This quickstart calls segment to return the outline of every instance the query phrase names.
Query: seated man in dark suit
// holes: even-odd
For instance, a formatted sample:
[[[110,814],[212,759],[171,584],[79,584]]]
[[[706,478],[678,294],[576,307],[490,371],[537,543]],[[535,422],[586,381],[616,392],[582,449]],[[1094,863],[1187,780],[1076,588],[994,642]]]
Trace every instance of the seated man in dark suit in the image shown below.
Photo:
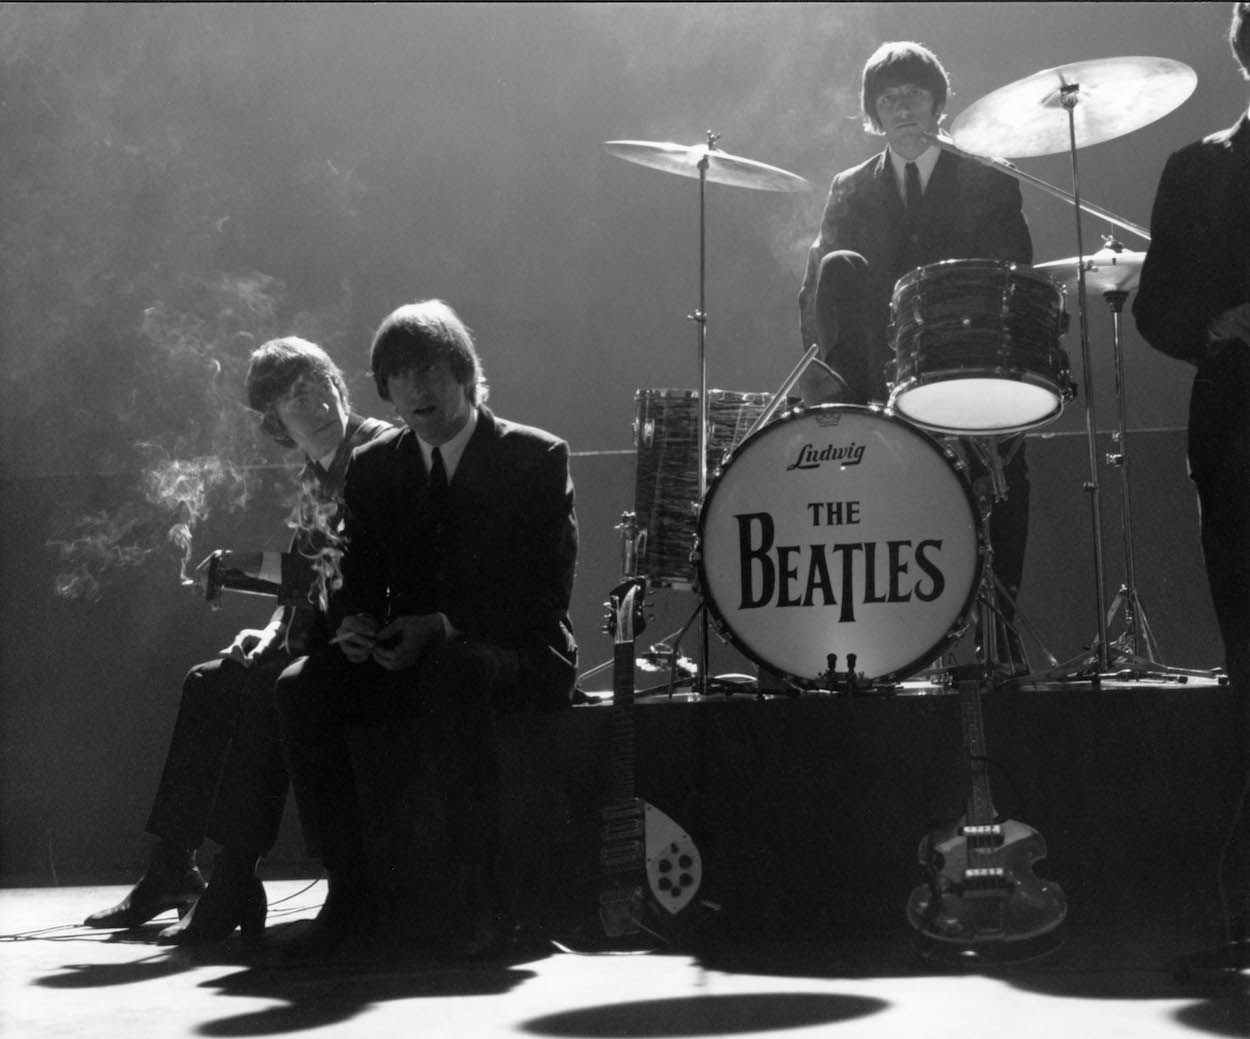
[[[1032,244],[1015,179],[942,149],[935,141],[949,89],[947,72],[934,54],[918,43],[884,43],[864,64],[860,101],[866,131],[886,136],[887,148],[874,157],[834,176],[819,233],[810,251],[799,299],[803,349],[819,344],[818,364],[809,366],[800,385],[805,403],[886,403],[893,359],[889,338],[890,302],[898,279],[914,268],[953,259],[986,259],[1031,264]],[[994,504],[990,525],[996,575],[1010,597],[1000,605],[1009,618],[1022,576],[1027,535],[1029,487],[1022,437],[1005,438],[999,446],[1008,495]],[[975,454],[969,459],[974,479],[987,473]]]
[[[316,955],[378,937],[388,921],[380,918],[362,831],[360,793],[365,779],[349,751],[349,727],[416,728],[419,766],[443,804],[464,920],[452,944],[467,953],[477,952],[494,941],[492,891],[499,797],[494,736],[495,711],[568,705],[575,678],[576,650],[568,614],[578,548],[567,444],[545,432],[498,418],[484,405],[487,389],[472,336],[453,310],[438,300],[402,306],[383,321],[372,344],[371,365],[378,391],[406,424],[357,451],[348,467],[345,491],[346,517],[342,570],[345,616],[332,647],[290,667],[279,681],[279,707],[296,796],[319,836],[331,890],[312,930],[294,951]],[[384,815],[396,806],[370,805]]]
[[[276,840],[290,782],[280,744],[274,693],[274,681],[295,657],[329,640],[331,629],[314,587],[318,580],[312,561],[325,537],[316,528],[298,529],[288,553],[254,553],[230,560],[251,576],[269,581],[278,591],[280,604],[265,629],[243,629],[217,659],[193,667],[187,675],[164,768],[146,828],[156,839],[145,875],[118,905],[89,916],[84,924],[99,928],[134,927],[171,908],[183,918],[160,933],[162,943],[187,943],[225,938],[241,925],[249,935],[261,931],[267,907],[264,890],[254,868]],[[343,372],[319,346],[294,336],[267,341],[252,354],[246,385],[249,406],[261,416],[262,428],[280,445],[302,449],[306,463],[300,476],[301,497],[330,524],[351,451],[390,426],[351,413]],[[206,835],[221,845],[207,889],[196,865],[196,852]]]

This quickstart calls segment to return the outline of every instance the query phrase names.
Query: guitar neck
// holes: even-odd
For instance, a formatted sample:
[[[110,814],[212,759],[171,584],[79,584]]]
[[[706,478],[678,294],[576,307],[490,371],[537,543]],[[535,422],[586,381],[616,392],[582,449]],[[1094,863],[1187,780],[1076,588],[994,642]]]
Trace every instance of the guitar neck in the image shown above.
[[[636,796],[636,740],[634,716],[634,642],[616,642],[614,649],[614,674],[609,793],[612,800],[617,802],[632,801]]]
[[[987,826],[997,821],[997,813],[991,798],[987,764],[987,744],[985,736],[980,695],[980,683],[976,681],[961,681],[959,685],[961,717],[965,746],[969,761],[971,778],[967,807],[967,824],[971,826]]]

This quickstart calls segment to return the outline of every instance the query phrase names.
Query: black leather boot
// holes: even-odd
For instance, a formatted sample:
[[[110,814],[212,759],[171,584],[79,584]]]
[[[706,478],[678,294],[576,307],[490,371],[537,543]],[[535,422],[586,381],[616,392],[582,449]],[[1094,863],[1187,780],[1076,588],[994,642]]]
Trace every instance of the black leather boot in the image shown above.
[[[213,873],[206,888],[191,910],[178,922],[160,932],[158,942],[162,944],[180,944],[185,945],[224,940],[240,927],[245,938],[257,939],[263,934],[268,902],[263,885],[254,872],[259,856],[223,849],[215,859]]]
[[[137,927],[169,909],[176,909],[180,917],[188,912],[205,888],[205,880],[196,866],[194,850],[177,849],[161,841],[153,847],[147,869],[141,879],[119,904],[113,907],[93,914],[84,921],[85,926],[99,928],[124,928]]]
[[[378,911],[375,897],[362,875],[328,872],[328,897],[307,931],[283,945],[283,957],[295,960],[330,958],[367,949],[375,940],[378,921]]]

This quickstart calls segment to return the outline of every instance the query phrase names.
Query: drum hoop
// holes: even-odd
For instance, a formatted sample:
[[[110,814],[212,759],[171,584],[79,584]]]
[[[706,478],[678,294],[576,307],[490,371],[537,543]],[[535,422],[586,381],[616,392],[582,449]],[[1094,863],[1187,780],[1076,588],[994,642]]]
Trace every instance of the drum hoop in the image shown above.
[[[1067,293],[1064,286],[1048,273],[1040,271],[1030,265],[1013,261],[988,258],[961,258],[941,261],[912,268],[897,279],[892,292],[892,300],[901,292],[943,273],[972,270],[979,267],[1000,274],[1016,274],[1025,280],[1034,282],[1053,291],[1061,312],[1066,310]]]
[[[876,404],[822,404],[813,406],[801,405],[787,411],[743,440],[730,454],[711,482],[699,510],[693,559],[695,563],[695,590],[720,634],[749,659],[777,674],[790,685],[802,689],[822,689],[819,681],[776,668],[760,660],[757,651],[734,631],[711,594],[706,572],[703,546],[709,506],[737,457],[759,438],[789,420],[810,414],[833,413],[868,414],[883,418],[916,434],[950,465],[974,519],[976,542],[974,573],[968,593],[953,622],[936,644],[913,660],[889,673],[873,677],[870,681],[876,684],[890,684],[906,679],[958,641],[971,624],[983,576],[987,549],[987,534],[971,484],[965,473],[965,463],[949,448],[928,431],[906,418]]]

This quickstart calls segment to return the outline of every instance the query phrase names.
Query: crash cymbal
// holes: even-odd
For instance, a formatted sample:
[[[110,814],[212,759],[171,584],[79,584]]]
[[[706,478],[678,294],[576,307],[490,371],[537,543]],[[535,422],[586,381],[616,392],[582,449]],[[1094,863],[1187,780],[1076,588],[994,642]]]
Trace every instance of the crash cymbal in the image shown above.
[[[700,178],[699,164],[707,158],[706,180],[710,182],[765,191],[799,192],[809,190],[811,185],[805,179],[782,169],[753,160],[735,156],[704,144],[690,146],[664,142],[619,140],[604,142],[604,148],[610,153],[629,162],[691,178]]]
[[[1061,99],[1066,94],[1077,99],[1072,113],[1078,149],[1122,136],[1157,120],[1182,104],[1196,88],[1197,76],[1193,69],[1180,62],[1164,58],[1131,56],[1078,62],[1042,71],[1001,88],[975,102],[954,120],[950,133],[960,148],[984,155],[1012,158],[1056,154],[1070,150],[1069,118]]]
[[[1127,292],[1137,288],[1146,253],[1106,248],[1084,258],[1085,279],[1086,291],[1090,293]],[[1036,265],[1033,269],[1046,272],[1067,285],[1074,287],[1078,284],[1078,257],[1072,257]]]

